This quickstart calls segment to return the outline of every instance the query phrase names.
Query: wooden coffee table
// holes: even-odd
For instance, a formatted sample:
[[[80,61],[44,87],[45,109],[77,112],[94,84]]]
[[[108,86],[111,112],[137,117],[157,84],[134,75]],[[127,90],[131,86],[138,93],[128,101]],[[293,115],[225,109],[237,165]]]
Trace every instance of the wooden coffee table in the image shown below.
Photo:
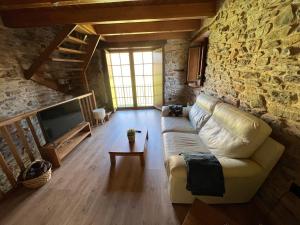
[[[135,142],[133,143],[129,143],[127,136],[127,131],[125,130],[123,135],[119,138],[113,143],[110,152],[109,150],[111,165],[115,165],[116,161],[116,156],[136,156],[140,157],[142,167],[145,163],[144,156],[144,152],[146,147],[146,143],[148,139],[148,130],[144,128],[142,129],[135,129],[141,131],[141,133],[136,133],[135,138]]]

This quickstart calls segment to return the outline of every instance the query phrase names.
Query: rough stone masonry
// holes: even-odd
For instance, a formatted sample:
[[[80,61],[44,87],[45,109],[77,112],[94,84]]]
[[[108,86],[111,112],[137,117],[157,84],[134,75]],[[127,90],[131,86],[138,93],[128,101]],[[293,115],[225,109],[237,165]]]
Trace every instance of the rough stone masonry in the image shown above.
[[[53,90],[24,78],[23,70],[29,67],[33,61],[46,46],[48,45],[55,35],[56,29],[50,28],[11,29],[4,27],[0,19],[0,121],[20,113],[26,112],[48,105],[62,101],[70,97],[62,93]],[[14,175],[17,176],[19,172],[19,169],[6,144],[0,135],[0,152],[9,163],[9,167],[13,170]],[[19,146],[18,150],[27,165],[29,161],[15,133],[15,127],[9,127],[13,134],[12,137],[15,143]],[[0,187],[2,191],[8,191],[11,187],[4,174],[0,168]],[[29,131],[26,132],[26,136],[30,143],[35,155],[39,155],[34,143],[33,139]],[[42,135],[40,130],[37,130],[38,134]],[[37,123],[36,118],[33,122]],[[24,122],[23,126],[27,126]]]
[[[189,100],[192,94],[190,90],[186,88],[186,84],[187,63],[189,42],[188,40],[178,39],[174,39],[172,40],[168,40],[164,48],[164,80],[165,78],[164,85],[164,94],[165,104],[186,104]]]
[[[258,197],[263,203],[265,210],[271,213],[274,224],[295,224],[290,221],[296,221],[295,206],[293,200],[295,196],[290,198],[286,197],[292,181],[300,184],[300,22],[300,0],[226,0],[210,26],[209,47],[206,74],[206,82],[202,91],[217,96],[225,101],[235,105],[260,117],[271,125],[273,129],[272,137],[286,146],[286,150],[279,163],[259,192]]]

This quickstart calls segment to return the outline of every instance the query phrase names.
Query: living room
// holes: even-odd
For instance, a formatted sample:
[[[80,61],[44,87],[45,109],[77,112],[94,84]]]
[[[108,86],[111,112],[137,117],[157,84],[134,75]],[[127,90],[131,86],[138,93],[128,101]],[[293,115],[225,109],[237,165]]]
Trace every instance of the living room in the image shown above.
[[[300,113],[300,44],[300,3],[296,0],[209,1],[205,0],[172,1],[140,0],[76,1],[70,0],[46,1],[32,1],[7,0],[0,4],[0,90],[0,224],[150,224],[190,225],[195,224],[282,224],[297,225],[300,220],[299,179]]]

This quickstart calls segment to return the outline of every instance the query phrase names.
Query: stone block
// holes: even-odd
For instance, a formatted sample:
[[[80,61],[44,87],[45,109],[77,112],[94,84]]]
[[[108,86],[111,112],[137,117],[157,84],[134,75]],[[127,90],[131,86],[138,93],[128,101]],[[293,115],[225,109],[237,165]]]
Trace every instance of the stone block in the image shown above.
[[[281,12],[277,15],[279,16],[275,17],[274,21],[274,25],[277,26],[282,26],[291,24],[292,20],[293,22],[294,16],[293,10],[291,5],[289,5],[287,6],[283,9],[281,9]]]

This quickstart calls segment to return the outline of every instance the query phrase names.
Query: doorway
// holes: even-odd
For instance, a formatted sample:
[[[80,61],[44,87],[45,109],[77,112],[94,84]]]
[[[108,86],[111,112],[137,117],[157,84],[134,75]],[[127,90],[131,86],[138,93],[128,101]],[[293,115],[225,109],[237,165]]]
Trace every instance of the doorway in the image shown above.
[[[121,108],[132,108],[151,107],[161,104],[162,105],[163,92],[162,91],[163,86],[162,83],[162,50],[155,49],[157,50],[131,50],[119,52],[107,52],[106,54],[109,78],[112,96],[112,100],[114,109]]]

